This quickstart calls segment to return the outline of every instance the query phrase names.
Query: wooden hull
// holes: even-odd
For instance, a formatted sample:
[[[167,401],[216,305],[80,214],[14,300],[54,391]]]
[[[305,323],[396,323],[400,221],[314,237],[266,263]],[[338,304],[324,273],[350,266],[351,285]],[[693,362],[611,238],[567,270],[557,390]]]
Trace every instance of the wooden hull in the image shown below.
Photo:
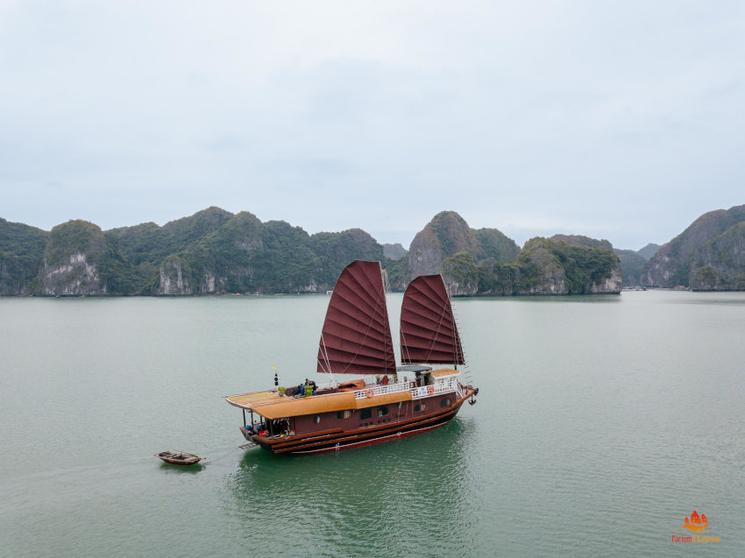
[[[461,398],[455,400],[450,406],[420,417],[350,430],[335,429],[286,438],[264,438],[248,433],[245,429],[241,429],[245,437],[263,448],[277,454],[288,454],[303,455],[333,452],[379,444],[431,431],[447,424],[457,413],[464,402],[475,394],[475,390],[468,388]]]
[[[164,462],[169,464],[185,466],[194,465],[205,459],[196,455],[180,452],[175,453],[166,451],[155,455]]]

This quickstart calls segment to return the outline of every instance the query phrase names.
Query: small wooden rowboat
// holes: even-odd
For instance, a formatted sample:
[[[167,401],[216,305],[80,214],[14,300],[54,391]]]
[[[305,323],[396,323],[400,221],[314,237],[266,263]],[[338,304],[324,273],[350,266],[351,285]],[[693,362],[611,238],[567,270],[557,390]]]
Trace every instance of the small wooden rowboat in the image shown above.
[[[163,451],[155,456],[167,463],[177,465],[194,465],[207,458],[205,458],[186,452],[181,452]]]

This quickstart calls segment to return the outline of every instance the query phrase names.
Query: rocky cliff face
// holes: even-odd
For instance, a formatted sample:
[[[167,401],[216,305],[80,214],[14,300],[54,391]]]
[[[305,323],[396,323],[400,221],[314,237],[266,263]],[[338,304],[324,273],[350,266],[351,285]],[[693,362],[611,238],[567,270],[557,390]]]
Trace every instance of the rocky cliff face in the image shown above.
[[[441,272],[446,285],[451,296],[472,296],[479,293],[480,279],[480,272],[473,255],[467,252],[460,252],[457,254],[445,259],[441,266]]]
[[[597,278],[590,283],[590,293],[595,294],[619,294],[623,285],[623,275],[622,270],[618,267],[615,266],[611,269],[610,276],[603,278]]]
[[[108,293],[101,275],[100,264],[103,260],[106,249],[106,242],[103,232],[94,224],[79,220],[74,220],[54,227],[50,233],[48,243],[45,250],[40,284],[42,294],[52,296],[102,295]]]
[[[475,257],[479,260],[491,259],[498,263],[504,263],[512,261],[518,256],[520,249],[516,243],[497,229],[493,228],[482,228],[473,231],[479,247]]]
[[[479,252],[479,245],[474,232],[460,215],[452,211],[444,211],[436,215],[414,238],[410,246],[409,255],[409,269],[412,279],[418,276],[439,273],[443,260],[460,252],[475,254]]]
[[[620,292],[622,285],[622,274],[619,261],[610,242],[577,235],[557,235],[549,239],[541,238],[532,239],[520,250],[514,242],[496,229],[471,229],[461,217],[452,211],[439,214],[417,235],[412,243],[408,259],[411,276],[441,272],[451,294],[455,296],[489,295],[493,296],[523,295],[603,294]]]
[[[642,282],[641,278],[647,262],[645,258],[635,251],[631,250],[614,249],[615,254],[619,257],[623,278],[623,285],[632,287],[636,286],[640,286]]]
[[[516,284],[513,289],[514,294],[525,295],[560,295],[569,294],[566,278],[566,273],[559,259],[553,251],[554,244],[549,240],[539,238],[535,238],[528,241],[524,247],[521,255]]]
[[[522,249],[497,229],[473,229],[455,212],[441,212],[414,238],[409,254],[398,259],[383,256],[385,248],[360,229],[309,235],[302,229],[278,220],[264,223],[248,212],[234,214],[213,207],[162,226],[150,223],[103,232],[90,222],[74,221],[58,226],[50,233],[0,219],[0,294],[88,295],[137,294],[188,295],[253,292],[322,292],[332,287],[342,268],[354,259],[382,260],[392,289],[403,289],[413,276],[442,272],[454,295],[479,295],[611,293],[620,290],[620,268],[609,242],[576,235],[563,235],[529,241]],[[662,249],[645,268],[644,275],[673,286],[683,276],[693,289],[745,288],[743,274],[743,229],[736,226],[744,220],[745,206],[705,215]],[[400,256],[400,246],[388,256]],[[627,251],[617,251],[624,260]]]
[[[609,240],[603,239],[595,239],[582,235],[566,235],[561,234],[552,236],[551,240],[564,243],[574,247],[594,249],[609,252],[616,255],[616,259],[612,264],[607,276],[592,280],[587,287],[589,294],[615,294],[621,291],[623,285],[631,284],[638,285],[643,259],[636,254],[628,251],[615,249]]]
[[[132,265],[137,266],[147,264],[156,267],[167,257],[185,250],[216,231],[234,215],[217,207],[210,207],[195,214],[166,223],[162,227],[154,223],[145,223],[129,227],[116,228],[105,232],[106,237],[116,240],[121,252]]]
[[[459,253],[468,253],[478,260],[492,258],[498,262],[509,261],[517,255],[519,249],[515,243],[496,229],[471,229],[463,218],[454,211],[444,211],[436,215],[415,237],[410,246],[408,261],[408,266],[411,280],[420,275],[439,273],[444,260]]]
[[[383,253],[383,257],[393,261],[397,261],[407,256],[409,252],[399,243],[392,244],[386,243],[382,244]]]
[[[190,273],[184,273],[184,265],[181,259],[172,255],[162,263],[159,270],[159,279],[158,294],[168,296],[190,295],[194,293],[190,283]]]
[[[745,290],[745,220],[729,228],[706,244],[696,255],[689,278],[689,287],[694,290],[714,291],[723,290]]]
[[[383,260],[383,248],[367,233],[359,229],[310,235],[302,229],[281,221],[262,222],[248,211],[234,214],[213,206],[196,214],[160,226],[152,222],[103,232],[95,225],[82,221],[72,221],[56,227],[51,233],[0,219],[0,295],[38,294],[51,296],[98,295],[167,295],[171,296],[250,292],[277,293],[322,292],[332,288],[342,268],[355,259]],[[386,260],[386,264],[396,264],[403,270],[402,261]]]
[[[644,276],[648,261],[656,254],[660,247],[658,244],[649,243],[641,249],[637,251],[620,249],[614,249],[615,254],[619,257],[623,276],[623,286],[636,287],[644,284]]]
[[[598,240],[580,236],[567,237],[563,235],[556,235],[550,239],[536,238],[527,242],[518,259],[518,271],[514,294],[540,294],[544,295],[571,294],[618,294],[622,288],[622,275],[619,258],[613,253],[612,245],[607,240]]]
[[[745,289],[745,263],[742,258],[742,253],[745,248],[742,232],[742,224],[745,220],[745,205],[732,207],[728,210],[718,210],[707,213],[698,218],[683,232],[661,248],[648,263],[642,278],[646,285],[660,287],[686,286],[698,290],[738,290]]]
[[[281,221],[262,222],[247,211],[233,216],[214,231],[187,249],[164,260],[159,269],[159,283],[158,294],[169,295],[210,294],[232,292],[244,293],[321,292],[332,288],[340,272],[347,264],[356,259],[382,260],[382,247],[367,233],[357,228],[335,233],[318,233],[311,236],[302,229]]]
[[[638,255],[639,255],[647,261],[654,257],[659,250],[661,246],[657,244],[650,243],[645,246],[637,251]]]
[[[483,260],[478,265],[472,260],[471,268],[478,271],[478,294],[490,296],[533,295],[602,294],[618,294],[622,286],[622,277],[618,258],[609,250],[579,246],[571,246],[563,242],[542,238],[534,238],[527,242],[515,261],[505,264],[499,264],[491,260]]]
[[[87,253],[77,252],[70,255],[66,262],[53,265],[45,265],[42,278],[42,294],[53,296],[61,296],[102,295],[106,294],[106,288],[102,281],[96,265],[89,262]]]
[[[249,212],[241,212],[232,216],[209,233],[188,246],[180,252],[167,258],[160,266],[158,295],[201,295],[228,292],[253,292],[257,291],[255,279],[257,270],[255,256],[263,247],[264,236],[266,232],[261,221]],[[275,227],[270,221],[269,228]]]
[[[531,240],[520,250],[515,243],[495,229],[471,230],[463,219],[450,211],[438,215],[413,241],[409,261],[414,267],[410,275],[441,272],[452,296],[488,295],[492,296],[523,295],[602,294],[620,292],[622,283],[620,263],[609,242],[576,235],[558,235],[550,239],[536,238]],[[440,257],[449,252],[445,247],[465,248],[443,258],[436,268]]]

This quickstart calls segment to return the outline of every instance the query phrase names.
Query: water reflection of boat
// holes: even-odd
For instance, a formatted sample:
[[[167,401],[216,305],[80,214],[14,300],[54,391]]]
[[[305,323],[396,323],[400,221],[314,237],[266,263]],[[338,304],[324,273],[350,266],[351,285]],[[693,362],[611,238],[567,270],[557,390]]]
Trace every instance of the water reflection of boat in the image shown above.
[[[322,331],[317,360],[317,372],[331,375],[331,383],[320,387],[309,381],[294,387],[226,396],[227,403],[242,409],[243,415],[242,433],[246,440],[278,454],[322,453],[383,443],[440,428],[455,416],[465,401],[474,402],[478,389],[462,382],[462,375],[457,366],[466,363],[447,290],[440,275],[420,276],[410,283],[404,294],[401,315],[401,366],[396,366],[386,305],[380,262],[355,261],[343,270],[332,293]],[[335,381],[334,374],[351,374],[368,377],[340,382]],[[432,369],[436,364],[452,364],[451,368]]]
[[[466,511],[478,501],[479,484],[471,470],[473,453],[466,450],[473,446],[476,433],[473,422],[469,417],[456,419],[429,435],[395,444],[380,445],[363,452],[343,452],[315,459],[280,458],[267,452],[246,452],[233,472],[225,477],[225,488],[230,497],[223,501],[226,516],[237,518],[251,533],[252,544],[257,548],[272,548],[280,544],[287,556],[456,556],[468,548],[482,526],[477,522],[465,522],[460,519],[467,516]],[[280,529],[256,529],[256,525],[264,525],[270,516],[274,525],[291,525],[289,537]]]

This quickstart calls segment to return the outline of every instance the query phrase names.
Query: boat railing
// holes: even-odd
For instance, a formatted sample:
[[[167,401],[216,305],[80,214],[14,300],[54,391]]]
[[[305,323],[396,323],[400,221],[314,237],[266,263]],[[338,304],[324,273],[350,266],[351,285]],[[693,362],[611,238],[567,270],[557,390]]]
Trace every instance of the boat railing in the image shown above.
[[[456,393],[460,395],[461,391],[460,385],[456,377],[450,377],[442,380],[438,380],[431,384],[417,387],[414,381],[405,381],[384,385],[377,385],[354,391],[356,399],[364,399],[386,394],[407,391],[411,392],[412,399],[420,399],[434,395],[445,393]]]
[[[420,399],[443,393],[459,392],[458,391],[459,386],[457,378],[453,377],[438,381],[433,384],[418,387],[414,387],[411,389],[412,399]]]
[[[354,391],[356,399],[362,399],[392,393],[406,391],[412,388],[415,384],[415,382],[409,381],[402,381],[384,385],[376,385],[367,387],[364,389]]]

